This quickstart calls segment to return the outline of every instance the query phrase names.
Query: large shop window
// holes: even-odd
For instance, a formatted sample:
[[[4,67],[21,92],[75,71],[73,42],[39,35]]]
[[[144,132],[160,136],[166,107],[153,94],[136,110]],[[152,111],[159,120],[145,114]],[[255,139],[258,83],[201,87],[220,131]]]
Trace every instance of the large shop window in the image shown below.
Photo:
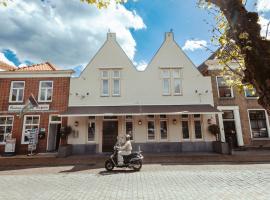
[[[9,101],[12,102],[23,102],[24,94],[25,82],[23,81],[12,81],[11,86],[10,92],[10,96]]]
[[[53,85],[53,81],[40,81],[39,90],[39,101],[42,102],[50,102],[52,101]]]
[[[6,137],[10,134],[12,134],[13,120],[13,116],[1,116],[0,119],[0,143],[4,143],[6,141]]]
[[[202,133],[201,120],[201,116],[199,114],[195,114],[194,116],[194,120],[195,134],[195,138],[198,139],[202,139]]]
[[[126,116],[126,124],[125,122],[126,128],[126,134],[128,134],[132,137],[129,139],[133,140],[134,139],[133,136],[134,138],[133,133],[133,120],[132,116]]]
[[[121,71],[117,70],[102,70],[101,73],[101,96],[107,97],[105,96],[120,96],[121,94]]]
[[[162,69],[161,75],[162,79],[162,94],[165,95],[181,95],[182,91],[181,90],[181,69]]]
[[[267,135],[270,133],[268,133],[266,113],[265,110],[249,110],[249,115],[250,125],[252,133],[253,138],[266,138],[270,137]]]
[[[154,115],[148,115],[148,123],[147,121],[148,125],[148,140],[155,140],[155,122]]]
[[[220,98],[232,98],[233,96],[232,87],[228,86],[226,83],[226,82],[223,77],[217,77],[217,79],[218,93]]]
[[[25,115],[24,118],[23,130],[22,139],[22,143],[27,143],[29,140],[26,133],[29,131],[39,129],[40,117],[39,115]]]
[[[95,117],[90,117],[88,125],[88,141],[91,142],[95,141],[95,131],[96,133],[95,129],[96,129]]]
[[[165,115],[160,115],[160,139],[163,140],[167,140],[168,136],[168,127],[167,123],[168,124],[167,120],[167,116]]]
[[[185,114],[183,114],[182,117],[182,131],[183,139],[188,139],[190,138],[189,131],[189,116]]]

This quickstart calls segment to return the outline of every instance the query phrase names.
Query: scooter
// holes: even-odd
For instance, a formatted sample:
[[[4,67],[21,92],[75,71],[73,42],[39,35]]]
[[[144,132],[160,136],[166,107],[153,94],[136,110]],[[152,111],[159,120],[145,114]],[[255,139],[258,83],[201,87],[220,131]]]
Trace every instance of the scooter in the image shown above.
[[[131,153],[130,155],[124,156],[123,157],[123,165],[119,165],[118,162],[118,152],[120,148],[120,146],[116,145],[114,147],[114,151],[113,153],[108,160],[105,161],[105,168],[107,171],[111,171],[115,168],[113,167],[126,168],[131,168],[135,171],[139,171],[141,169],[142,165],[143,156],[141,153],[141,151]]]

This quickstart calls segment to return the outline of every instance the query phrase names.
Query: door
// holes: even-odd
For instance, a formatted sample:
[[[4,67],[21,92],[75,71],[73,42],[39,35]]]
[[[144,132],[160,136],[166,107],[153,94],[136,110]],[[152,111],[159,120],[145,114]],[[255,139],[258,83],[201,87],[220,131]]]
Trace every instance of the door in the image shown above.
[[[237,137],[235,125],[235,121],[223,121],[224,127],[225,136],[226,142],[229,142],[230,140],[230,136],[232,140],[232,147],[234,148],[238,147],[237,141]]]
[[[113,151],[113,147],[115,144],[117,140],[118,132],[118,121],[103,121],[103,133],[102,150],[104,152],[111,152]]]
[[[60,141],[60,132],[61,124],[50,124],[49,129],[48,146],[48,147],[47,151],[52,152],[58,150],[59,145]]]

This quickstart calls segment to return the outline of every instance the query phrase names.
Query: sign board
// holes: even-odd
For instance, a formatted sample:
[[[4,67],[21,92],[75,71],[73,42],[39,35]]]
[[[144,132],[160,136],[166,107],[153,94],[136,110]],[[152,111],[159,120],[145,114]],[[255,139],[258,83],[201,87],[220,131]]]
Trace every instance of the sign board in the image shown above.
[[[29,111],[45,111],[49,110],[49,104],[41,104],[36,107],[30,108]],[[9,105],[8,110],[9,111],[16,111],[14,112],[18,111],[17,112],[21,111],[24,107],[26,105]]]
[[[14,138],[10,138],[8,139],[7,137],[5,145],[5,154],[15,154],[16,139]]]
[[[28,130],[26,134],[25,134],[28,138],[29,142],[28,147],[28,151],[31,151],[31,155],[32,153],[32,152],[36,150],[37,145],[38,141],[38,129],[31,129],[33,130]]]

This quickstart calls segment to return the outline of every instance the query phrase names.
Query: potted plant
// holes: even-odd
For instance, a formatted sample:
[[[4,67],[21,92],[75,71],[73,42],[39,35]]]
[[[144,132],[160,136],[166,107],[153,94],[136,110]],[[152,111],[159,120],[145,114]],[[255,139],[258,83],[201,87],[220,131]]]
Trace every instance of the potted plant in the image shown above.
[[[69,126],[63,126],[65,127],[61,127],[60,132],[61,140],[61,144],[58,150],[58,157],[66,157],[72,154],[72,146],[67,144],[67,140],[68,134],[69,136],[72,132],[72,128]]]
[[[208,126],[208,130],[211,134],[215,135],[216,139],[216,141],[219,141],[220,128],[219,127],[217,124],[212,124]]]

